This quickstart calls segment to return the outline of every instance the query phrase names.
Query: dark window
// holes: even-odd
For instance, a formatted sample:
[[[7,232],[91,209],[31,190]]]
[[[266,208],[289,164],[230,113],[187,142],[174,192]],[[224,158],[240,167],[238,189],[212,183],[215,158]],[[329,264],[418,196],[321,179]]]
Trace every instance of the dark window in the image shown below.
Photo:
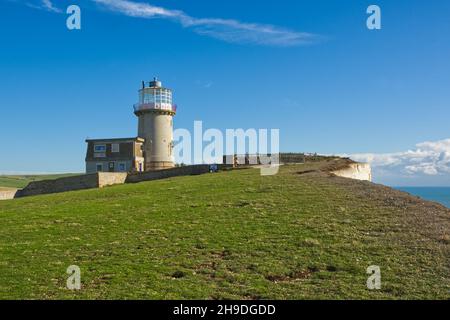
[[[104,144],[100,144],[102,145],[94,145],[94,152],[105,152],[106,150],[106,145]]]

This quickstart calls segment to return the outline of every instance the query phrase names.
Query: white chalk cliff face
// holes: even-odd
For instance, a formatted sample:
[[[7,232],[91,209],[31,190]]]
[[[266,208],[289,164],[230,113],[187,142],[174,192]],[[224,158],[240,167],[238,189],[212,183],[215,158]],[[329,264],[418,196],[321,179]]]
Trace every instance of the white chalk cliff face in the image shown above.
[[[334,171],[332,173],[338,176],[357,180],[372,181],[372,172],[370,164],[366,163],[352,163],[354,164],[349,164],[347,168],[342,169]]]

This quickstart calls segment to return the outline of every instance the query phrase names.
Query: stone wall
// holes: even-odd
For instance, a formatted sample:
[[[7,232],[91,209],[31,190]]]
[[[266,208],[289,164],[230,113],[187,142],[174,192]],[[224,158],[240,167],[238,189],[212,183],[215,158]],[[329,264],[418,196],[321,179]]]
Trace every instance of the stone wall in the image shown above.
[[[288,153],[280,153],[280,163],[302,163],[306,162],[306,157],[304,154]]]
[[[45,194],[57,193],[71,191],[104,187],[109,185],[120,184],[124,184],[128,173],[111,173],[104,172],[92,174],[61,178],[53,180],[48,180],[31,182],[27,187],[17,192],[16,197],[21,197]]]
[[[338,157],[330,156],[323,156],[315,154],[303,153],[278,153],[278,162],[281,164],[289,164],[322,161],[326,160],[335,159]],[[244,155],[236,155],[239,165],[249,165],[262,164],[260,155],[249,154]],[[234,160],[234,155],[224,155],[223,158],[223,163],[233,164]],[[271,155],[264,155],[266,163],[270,159]]]
[[[20,197],[48,194],[72,191],[87,189],[100,188],[107,186],[128,183],[134,183],[168,178],[172,177],[204,174],[209,172],[210,166],[206,165],[196,165],[179,167],[163,170],[129,174],[127,173],[118,173],[102,172],[77,176],[61,178],[53,180],[48,180],[31,182],[27,187],[14,193],[5,191],[0,192],[0,199],[10,199]],[[224,165],[218,165],[219,168],[228,167]]]
[[[101,188],[107,186],[119,184],[124,184],[127,178],[128,174],[126,173],[115,173],[103,172],[99,172],[98,175],[98,187]]]
[[[151,171],[139,173],[135,173],[129,174],[126,180],[126,183],[135,183],[144,181],[148,181],[180,176],[195,175],[204,174],[209,172],[209,165],[205,164],[206,165],[194,165],[178,167],[167,169],[155,171]]]
[[[53,180],[49,180],[37,181],[29,183],[25,188],[21,190],[17,193],[16,197],[20,197],[54,193],[94,188],[98,187],[98,174],[90,174],[88,175],[84,175],[69,177],[61,178]]]

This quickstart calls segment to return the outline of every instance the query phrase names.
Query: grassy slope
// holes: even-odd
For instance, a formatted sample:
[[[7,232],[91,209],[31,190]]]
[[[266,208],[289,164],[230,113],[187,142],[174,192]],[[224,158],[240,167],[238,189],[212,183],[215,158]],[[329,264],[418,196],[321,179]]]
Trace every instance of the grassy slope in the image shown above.
[[[0,298],[131,298],[154,299],[194,298],[205,299],[236,298],[252,299],[345,298],[448,298],[450,212],[440,206],[421,202],[398,192],[400,202],[387,191],[371,184],[317,174],[297,174],[302,170],[310,170],[310,165],[283,167],[277,176],[261,177],[255,169],[179,178],[61,194],[26,198],[0,202]],[[82,290],[73,293],[65,289],[66,268],[74,263],[82,269]],[[382,291],[366,290],[366,268],[374,263],[382,269]],[[426,210],[416,211],[422,204]],[[177,272],[184,277],[172,277]]]
[[[29,183],[33,181],[47,180],[76,175],[80,174],[53,174],[51,175],[0,175],[0,189],[2,188],[6,189],[7,188],[24,188]]]

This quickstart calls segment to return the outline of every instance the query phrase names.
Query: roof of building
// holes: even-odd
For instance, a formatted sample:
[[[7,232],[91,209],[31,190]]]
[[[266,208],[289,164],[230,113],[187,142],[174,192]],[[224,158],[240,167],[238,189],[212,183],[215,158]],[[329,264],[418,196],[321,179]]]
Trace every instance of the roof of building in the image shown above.
[[[130,138],[115,138],[97,139],[87,139],[85,140],[87,143],[92,142],[115,143],[113,142],[144,142],[145,140],[144,138],[138,137],[132,137]]]

